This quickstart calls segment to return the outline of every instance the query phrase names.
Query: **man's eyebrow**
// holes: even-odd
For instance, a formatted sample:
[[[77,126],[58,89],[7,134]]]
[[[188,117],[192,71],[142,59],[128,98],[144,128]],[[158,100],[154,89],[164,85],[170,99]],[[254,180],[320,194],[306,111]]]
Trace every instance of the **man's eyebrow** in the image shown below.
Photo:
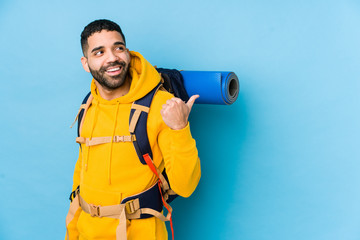
[[[103,48],[104,48],[104,46],[100,46],[98,47],[97,47],[93,49],[92,49],[91,53],[92,53]]]
[[[116,42],[112,45],[124,45],[125,47],[125,43],[124,43],[120,41]]]
[[[98,47],[97,47],[93,49],[92,49],[91,53],[92,53],[103,48],[104,48],[104,46],[100,46]],[[113,44],[114,46],[121,45],[125,46],[125,43],[124,43],[120,41],[119,41],[117,42],[116,42]]]

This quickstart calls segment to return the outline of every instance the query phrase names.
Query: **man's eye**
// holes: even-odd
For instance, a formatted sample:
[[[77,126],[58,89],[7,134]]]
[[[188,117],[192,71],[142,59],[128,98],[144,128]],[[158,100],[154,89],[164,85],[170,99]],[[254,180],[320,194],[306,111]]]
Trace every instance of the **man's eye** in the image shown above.
[[[94,53],[96,54],[94,55],[98,56],[102,54],[104,52],[102,51],[98,51]]]
[[[124,51],[125,49],[125,47],[124,46],[121,46],[117,47],[117,50],[120,51]]]

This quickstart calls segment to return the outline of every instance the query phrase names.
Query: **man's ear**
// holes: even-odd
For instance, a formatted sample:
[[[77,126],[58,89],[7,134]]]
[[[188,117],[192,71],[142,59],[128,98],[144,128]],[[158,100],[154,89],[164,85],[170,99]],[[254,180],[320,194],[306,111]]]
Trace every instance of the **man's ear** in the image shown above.
[[[130,51],[127,47],[126,50],[126,51],[128,55],[130,62],[131,60],[131,56]]]
[[[90,72],[89,65],[88,67],[88,62],[87,58],[83,56],[82,58],[81,56],[81,62],[83,67],[86,72]]]

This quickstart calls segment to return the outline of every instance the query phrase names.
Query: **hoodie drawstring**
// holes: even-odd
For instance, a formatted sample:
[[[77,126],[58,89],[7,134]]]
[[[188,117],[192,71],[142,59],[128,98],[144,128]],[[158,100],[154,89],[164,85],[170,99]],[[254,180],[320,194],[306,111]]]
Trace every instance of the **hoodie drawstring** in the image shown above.
[[[111,138],[110,148],[109,155],[108,174],[108,179],[110,185],[111,183],[111,168],[112,158],[112,154],[114,139],[116,127],[117,123],[119,107],[120,103],[118,101],[117,103],[116,111],[115,115],[115,119],[114,123],[113,130]]]

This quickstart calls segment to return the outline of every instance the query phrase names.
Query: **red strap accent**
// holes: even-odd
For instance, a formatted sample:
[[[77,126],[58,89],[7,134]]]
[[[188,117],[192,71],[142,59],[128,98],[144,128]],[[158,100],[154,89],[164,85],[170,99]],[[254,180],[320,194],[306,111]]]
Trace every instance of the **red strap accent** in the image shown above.
[[[143,157],[145,161],[151,170],[158,178],[158,185],[162,200],[163,204],[167,210],[169,213],[170,211],[168,205],[164,199],[163,196],[161,185],[162,183],[158,174],[157,169],[153,163],[153,162],[149,154],[144,154]],[[174,232],[173,228],[172,215],[170,215],[170,223],[172,234],[172,239],[174,240]]]
[[[158,174],[157,169],[153,163],[153,162],[150,156],[148,155],[150,154],[144,154],[143,157],[145,161],[151,170],[158,178],[160,182],[161,182],[160,178]]]

